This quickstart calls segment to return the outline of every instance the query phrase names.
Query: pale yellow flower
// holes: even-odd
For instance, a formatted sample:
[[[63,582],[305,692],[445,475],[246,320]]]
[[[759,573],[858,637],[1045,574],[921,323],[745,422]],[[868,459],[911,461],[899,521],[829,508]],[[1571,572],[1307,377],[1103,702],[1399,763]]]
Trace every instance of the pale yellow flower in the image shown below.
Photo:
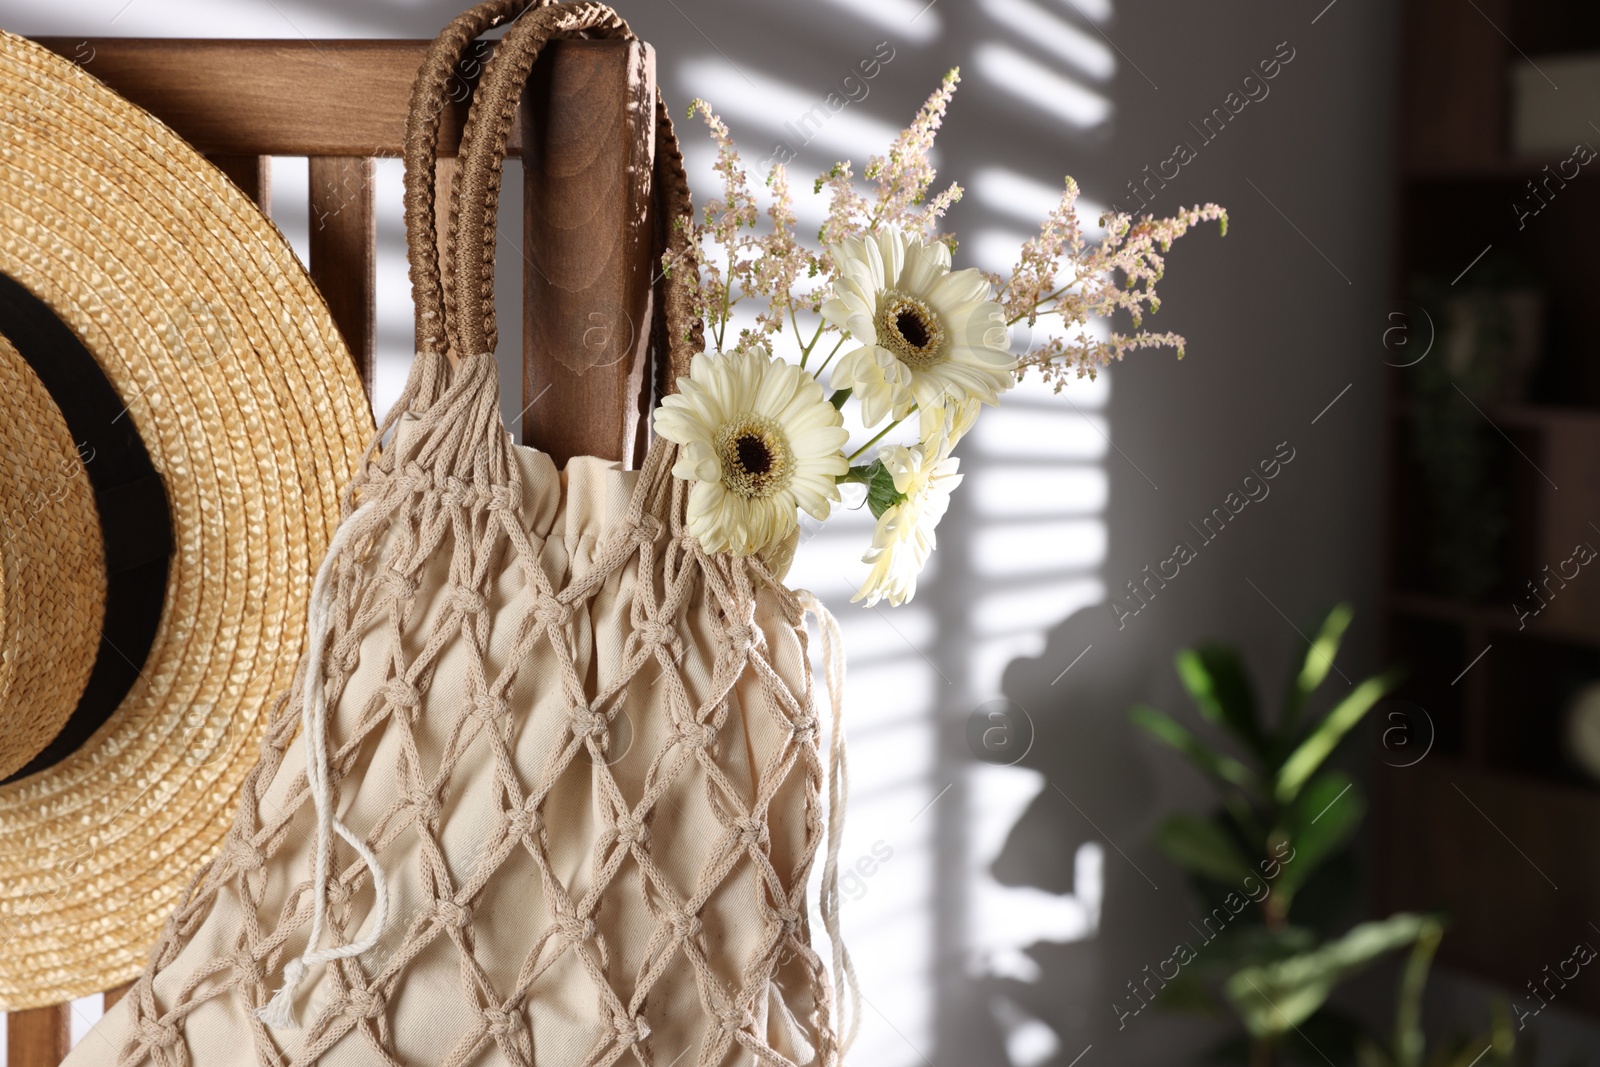
[[[1005,319],[1000,304],[990,299],[990,282],[976,269],[952,271],[949,250],[942,242],[927,243],[892,224],[869,236],[848,238],[830,249],[835,265],[834,294],[820,310],[826,321],[844,331],[860,346],[842,357],[830,380],[834,389],[848,388],[861,403],[865,425],[872,426],[886,417],[903,418],[914,402],[926,407],[942,403],[945,397],[994,403],[1012,384],[1016,361],[1009,352]]]
[[[836,481],[849,467],[842,448],[848,437],[838,410],[827,400],[819,383],[807,372],[756,348],[745,352],[699,354],[692,359],[690,377],[679,379],[679,392],[664,397],[653,418],[657,434],[681,447],[672,474],[693,483],[687,510],[689,531],[707,551],[750,555],[774,545],[797,526],[797,507],[821,521],[839,497]]]
[[[871,545],[862,560],[873,565],[867,578],[851,601],[865,600],[869,608],[885,598],[895,607],[913,599],[918,578],[935,548],[935,529],[948,507],[951,492],[960,484],[959,460],[950,453],[977,417],[978,400],[970,399],[922,410],[923,439],[915,446],[891,445],[880,450],[879,460],[891,478],[898,499],[887,507],[878,518]]]

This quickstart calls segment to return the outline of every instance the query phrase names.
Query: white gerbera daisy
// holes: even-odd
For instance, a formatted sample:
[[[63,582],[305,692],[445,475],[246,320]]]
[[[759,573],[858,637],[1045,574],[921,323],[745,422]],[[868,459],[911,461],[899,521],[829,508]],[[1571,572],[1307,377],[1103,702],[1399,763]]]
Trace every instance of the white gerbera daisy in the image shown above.
[[[1016,361],[1009,351],[1005,317],[1000,305],[989,298],[990,284],[976,268],[952,272],[949,249],[942,243],[925,244],[919,235],[908,235],[895,225],[863,238],[848,238],[830,250],[835,264],[834,296],[822,305],[822,316],[862,346],[842,356],[831,378],[832,388],[852,388],[852,396],[861,402],[864,422],[870,427],[886,416],[905,417],[913,402],[928,408],[948,397],[994,403],[1012,384]]]
[[[976,418],[978,403],[975,399],[922,410],[923,440],[913,447],[887,446],[880,451],[879,460],[892,480],[896,498],[879,516],[871,544],[862,561],[872,564],[871,572],[851,602],[864,600],[870,608],[886,597],[894,607],[913,599],[917,580],[935,546],[935,528],[948,508],[951,491],[960,484],[959,460],[949,454]]]
[[[682,448],[672,474],[693,483],[687,510],[689,529],[707,551],[749,555],[771,547],[797,526],[797,506],[821,521],[839,497],[836,480],[849,470],[842,448],[848,437],[839,412],[826,398],[819,383],[804,370],[756,349],[746,352],[698,354],[692,359],[690,377],[678,379],[679,391],[664,398],[654,417],[655,432]]]

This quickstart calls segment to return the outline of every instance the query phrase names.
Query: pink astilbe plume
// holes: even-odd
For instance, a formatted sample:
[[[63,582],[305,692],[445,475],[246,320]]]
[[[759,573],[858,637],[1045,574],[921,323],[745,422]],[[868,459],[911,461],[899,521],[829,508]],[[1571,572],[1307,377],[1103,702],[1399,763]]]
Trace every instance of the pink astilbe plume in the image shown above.
[[[749,188],[749,182],[737,149],[725,124],[703,100],[695,99],[690,106],[687,116],[703,115],[718,149],[714,169],[722,180],[723,196],[707,201],[695,228],[698,246],[719,246],[724,254],[720,257],[701,254],[698,310],[712,332],[719,349],[723,346],[728,309],[734,301],[733,292],[736,287],[747,283],[752,267],[750,257],[741,254],[747,242],[742,232],[746,227],[754,227],[759,216],[759,208]]]
[[[795,308],[815,311],[818,299],[796,289],[800,278],[818,273],[818,258],[796,240],[792,199],[784,166],[777,164],[766,179],[771,201],[763,213],[751,191],[748,176],[727,128],[705,101],[696,99],[690,106],[689,116],[702,115],[718,150],[714,168],[722,180],[722,196],[708,201],[694,227],[694,243],[702,252],[701,311],[719,350],[743,350],[783,330],[786,318],[793,325]],[[733,306],[750,297],[765,301],[767,307],[756,315],[756,328],[743,330],[731,343],[726,334]]]
[[[1076,207],[1079,187],[1069,175],[1060,203],[1042,222],[1039,235],[1026,242],[1009,281],[992,276],[1008,321],[1034,327],[1043,316],[1059,315],[1064,335],[1048,333],[1044,341],[1019,356],[1019,375],[1032,367],[1059,390],[1073,377],[1094,377],[1098,369],[1138,348],[1173,347],[1181,359],[1186,341],[1178,334],[1141,331],[1144,315],[1160,309],[1156,285],[1164,273],[1165,255],[1175,240],[1201,221],[1217,221],[1225,234],[1228,216],[1222,207],[1210,203],[1183,210],[1171,218],[1137,217],[1113,211],[1100,219],[1106,234],[1092,247],[1085,241]],[[1086,327],[1091,317],[1111,316],[1118,308],[1127,312],[1136,330],[1131,334],[1112,333],[1105,341],[1091,336]]]
[[[955,182],[929,200],[926,193],[937,176],[929,158],[936,136],[959,81],[959,69],[952,69],[919,111],[913,123],[898,135],[885,155],[870,157],[863,177],[874,184],[872,202],[854,190],[849,162],[839,163],[816,182],[818,192],[826,185],[830,190],[830,211],[818,237],[825,246],[834,245],[846,238],[860,236],[887,224],[899,224],[905,231],[922,234],[928,241],[945,240],[954,248],[953,236],[937,232],[938,222],[963,193]]]
[[[767,178],[768,207],[761,209],[728,128],[704,100],[693,101],[688,115],[703,117],[718,151],[714,168],[722,182],[722,195],[708,201],[693,225],[694,243],[702,252],[700,306],[718,350],[743,350],[754,344],[771,345],[773,336],[792,326],[802,365],[822,336],[837,329],[814,319],[829,291],[836,265],[824,250],[891,226],[957,248],[955,235],[939,231],[946,212],[961,199],[962,187],[954,183],[929,196],[938,175],[929,157],[960,78],[952,69],[882,156],[869,157],[860,189],[851,162],[842,160],[816,179],[814,191],[827,196],[827,212],[817,237],[822,249],[809,249],[797,239],[792,197],[785,166],[776,163]],[[1183,355],[1185,340],[1175,333],[1143,330],[1144,316],[1160,309],[1157,289],[1172,242],[1201,221],[1217,221],[1226,233],[1227,214],[1211,202],[1162,218],[1111,212],[1099,220],[1106,233],[1096,242],[1086,241],[1077,207],[1079,186],[1068,176],[1061,199],[1025,246],[1009,278],[986,272],[1009,325],[1024,323],[1033,329],[1034,344],[1019,356],[1018,377],[1033,368],[1058,390],[1074,377],[1094,377],[1098,369],[1139,348],[1170,347]],[[763,304],[753,327],[727,337],[732,307],[747,299]],[[1099,339],[1088,330],[1092,319],[1112,317],[1119,310],[1126,312],[1135,330]],[[809,317],[804,333],[798,315]]]

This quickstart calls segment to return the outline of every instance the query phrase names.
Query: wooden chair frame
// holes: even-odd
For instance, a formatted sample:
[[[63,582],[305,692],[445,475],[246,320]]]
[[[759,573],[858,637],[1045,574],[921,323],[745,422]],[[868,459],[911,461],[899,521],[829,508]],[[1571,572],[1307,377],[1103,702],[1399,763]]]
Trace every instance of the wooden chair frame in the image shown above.
[[[500,235],[523,258],[523,439],[563,463],[575,454],[620,460],[638,454],[650,385],[648,367],[655,222],[649,180],[654,149],[654,52],[640,41],[573,40],[556,42],[534,67],[508,152],[523,158],[524,220],[521,248]],[[355,40],[309,41],[43,38],[40,43],[73,61],[160,118],[207,156],[264,209],[270,209],[269,159],[273,155],[304,156],[309,160],[310,271],[351,351],[371,401],[375,357],[375,263],[374,158],[401,156],[411,85],[428,42]],[[70,1003],[9,1014],[7,1047],[9,1067],[57,1067],[70,1048]],[[469,92],[493,43],[487,42],[458,68],[460,85],[443,117],[439,168],[440,208],[445,208]],[[107,1010],[126,992],[124,986],[103,993]]]

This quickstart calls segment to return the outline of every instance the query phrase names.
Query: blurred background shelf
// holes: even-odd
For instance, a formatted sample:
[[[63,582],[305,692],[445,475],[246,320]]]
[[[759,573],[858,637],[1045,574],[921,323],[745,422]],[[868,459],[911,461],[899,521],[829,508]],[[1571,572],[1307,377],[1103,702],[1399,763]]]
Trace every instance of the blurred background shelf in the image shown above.
[[[1374,793],[1387,827],[1379,839],[1377,904],[1390,911],[1427,905],[1447,912],[1453,922],[1441,948],[1440,960],[1500,982],[1530,1008],[1538,1005],[1525,991],[1529,980],[1537,985],[1581,940],[1600,947],[1600,851],[1573,839],[1571,828],[1600,825],[1600,791],[1565,786],[1524,776],[1470,766],[1454,758],[1429,758],[1410,768],[1379,768]],[[1554,1003],[1600,1014],[1600,983],[1575,981],[1557,992]]]
[[[1520,626],[1516,613],[1508,606],[1461,602],[1442,596],[1425,593],[1394,591],[1389,596],[1389,610],[1400,615],[1458,625],[1465,629],[1483,631],[1492,642],[1498,635],[1513,634],[1525,639],[1564,643],[1600,649],[1600,625],[1590,626],[1578,625],[1532,617]]]
[[[1556,157],[1471,160],[1456,162],[1435,162],[1416,159],[1408,160],[1403,166],[1403,178],[1408,181],[1422,183],[1523,181],[1543,177],[1546,166],[1554,170],[1567,156]],[[1595,134],[1592,141],[1600,149],[1600,134]]]
[[[1580,81],[1600,78],[1600,7],[1547,0],[1408,0],[1397,176],[1398,212],[1393,283],[1398,331],[1385,336],[1391,370],[1386,596],[1387,655],[1408,671],[1396,697],[1426,729],[1427,755],[1413,764],[1387,751],[1375,770],[1376,909],[1441,909],[1453,916],[1440,959],[1501,984],[1532,1006],[1527,989],[1583,940],[1600,946],[1600,851],[1571,840],[1571,828],[1600,825],[1600,786],[1572,752],[1566,719],[1575,699],[1600,677],[1600,339],[1592,313],[1600,278],[1600,131],[1568,107],[1595,103]],[[1558,992],[1561,1005],[1600,1014],[1600,983],[1587,981]]]
[[[1600,407],[1578,406],[1563,406],[1552,404],[1514,404],[1491,406],[1487,411],[1488,416],[1498,424],[1545,431],[1578,430],[1588,432],[1600,432]]]

